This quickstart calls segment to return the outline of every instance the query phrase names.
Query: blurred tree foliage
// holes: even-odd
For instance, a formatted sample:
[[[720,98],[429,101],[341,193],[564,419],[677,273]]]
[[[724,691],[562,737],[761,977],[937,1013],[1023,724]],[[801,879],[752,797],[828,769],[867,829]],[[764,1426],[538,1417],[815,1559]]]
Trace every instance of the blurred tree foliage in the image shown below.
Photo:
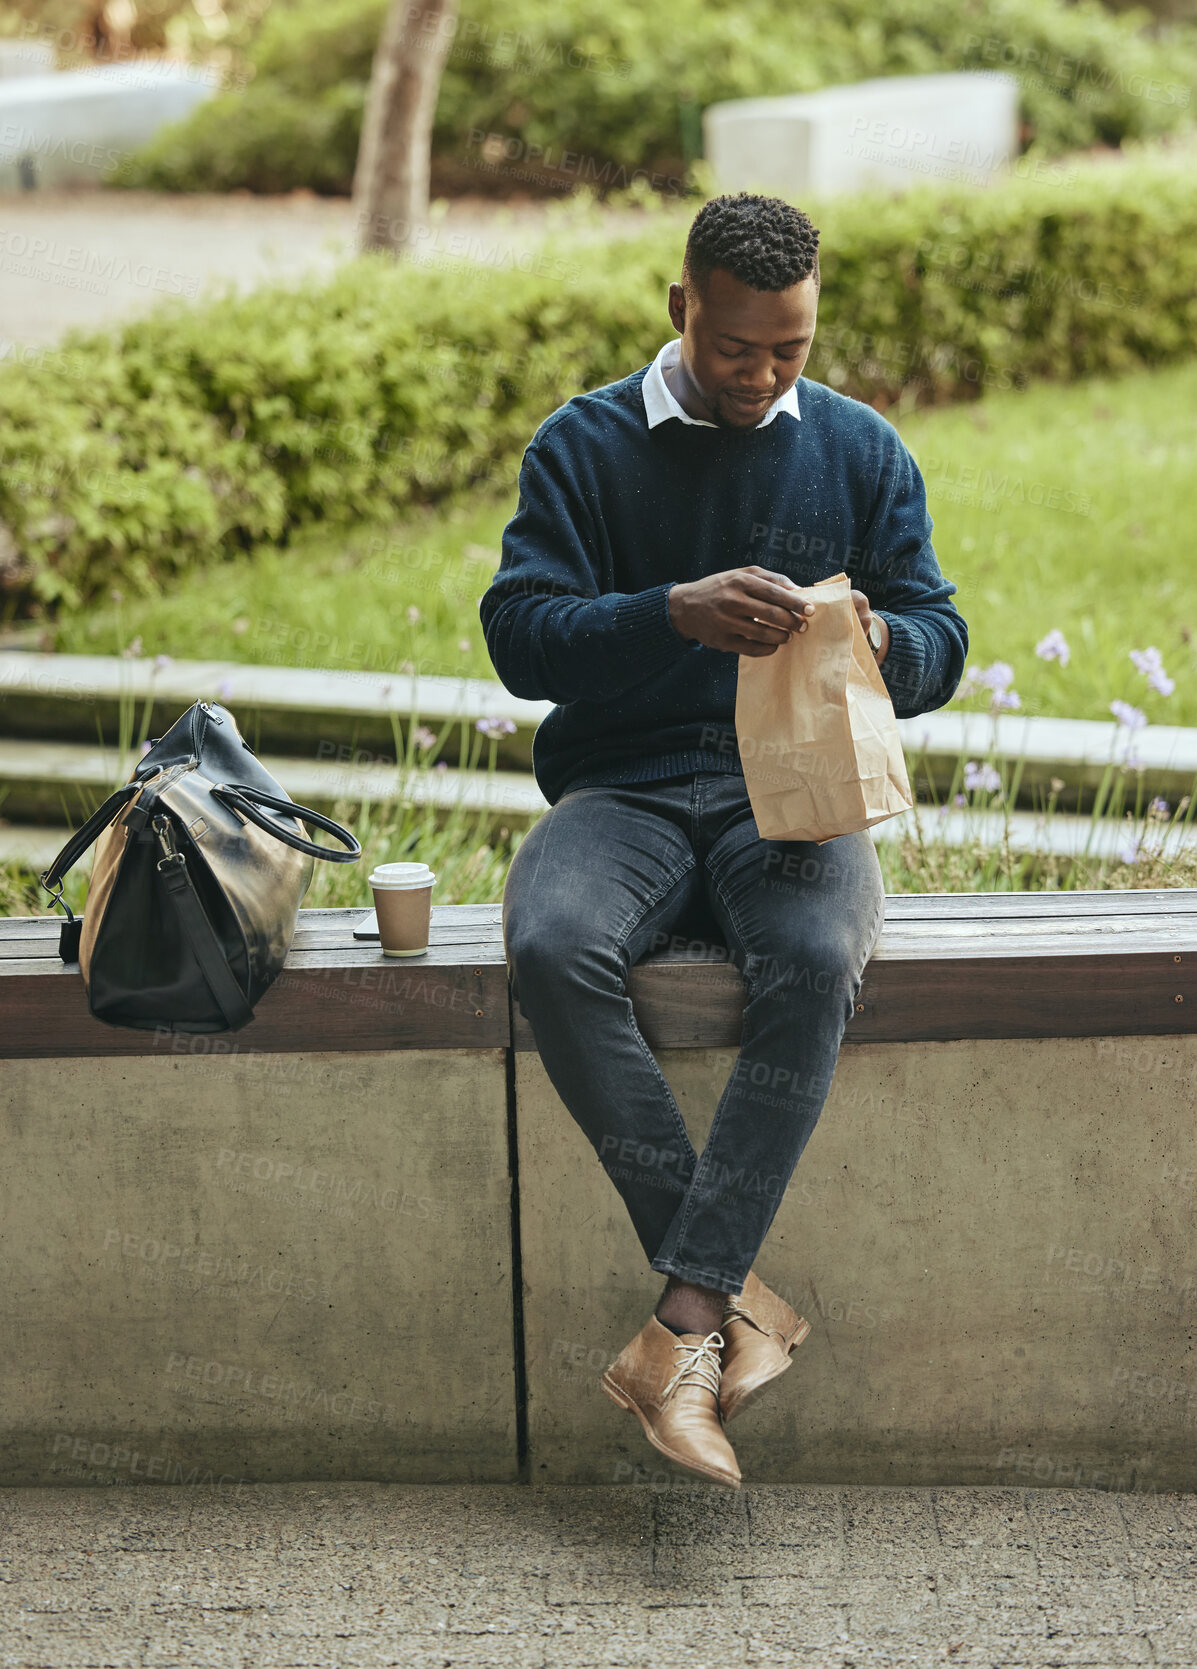
[[[717,100],[806,90],[878,76],[957,70],[1007,71],[1020,82],[1024,140],[1045,155],[1160,135],[1190,122],[1197,80],[1197,24],[1158,25],[1142,7],[1117,17],[1096,0],[897,0],[880,11],[871,0],[827,0],[798,24],[780,0],[684,0],[679,8],[644,7],[639,0],[574,0],[550,13],[540,0],[466,0],[447,58],[433,139],[440,183],[480,189],[564,189],[570,167],[601,185],[624,186],[635,169],[677,179],[694,153],[694,110]],[[118,183],[180,190],[304,188],[349,191],[371,61],[385,0],[274,0],[245,51],[250,83],[207,104],[123,166]]]
[[[60,68],[71,68],[144,54],[174,53],[192,60],[214,61],[228,70],[230,80],[241,86],[252,76],[251,56],[253,45],[272,0],[5,0],[0,12],[0,36],[43,39],[54,43]]]

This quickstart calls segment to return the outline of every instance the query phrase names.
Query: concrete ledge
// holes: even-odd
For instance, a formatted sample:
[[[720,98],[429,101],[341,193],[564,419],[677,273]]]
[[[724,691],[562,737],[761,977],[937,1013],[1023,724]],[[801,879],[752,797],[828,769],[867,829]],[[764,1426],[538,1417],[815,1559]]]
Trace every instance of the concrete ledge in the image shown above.
[[[1011,1483],[1016,1456],[1050,1457],[1052,1477],[1133,1476],[1137,1487],[1197,1488],[1197,1261],[1192,1238],[1197,1189],[1197,1037],[869,1043],[842,1051],[828,1101],[783,1199],[755,1269],[813,1325],[776,1387],[728,1427],[746,1479],[782,1484],[845,1483],[904,1485]],[[620,1483],[646,1461],[638,1424],[610,1407],[597,1376],[647,1319],[661,1287],[597,1158],[549,1084],[538,1055],[516,1057],[530,1479],[535,1482]],[[734,1050],[663,1051],[658,1057],[700,1153]]]
[[[552,709],[552,702],[517,699],[495,680],[183,660],[161,666],[153,659],[0,650],[0,713],[7,736],[36,742],[71,741],[94,748],[98,732],[112,740],[120,734],[121,711],[135,705],[156,735],[196,700],[214,698],[235,706],[245,735],[259,752],[308,756],[318,764],[368,768],[379,777],[395,757],[395,726],[405,738],[412,724],[473,726],[480,719],[510,718],[517,731],[496,741],[499,771],[530,771],[534,731]],[[1131,735],[1115,722],[973,712],[950,707],[897,722],[905,749],[942,794],[950,789],[959,757],[990,758],[1008,769],[1021,760],[1019,803],[1044,804],[1053,776],[1064,778],[1081,808],[1088,807],[1110,764],[1124,760],[1130,745],[1141,764],[1144,803],[1155,794],[1174,802],[1197,787],[1197,729],[1153,724]],[[115,747],[102,763],[102,782],[111,779]],[[10,816],[17,778],[6,802]]]
[[[548,808],[532,774],[522,771],[416,767],[399,771],[389,756],[377,762],[356,749],[358,758],[341,761],[260,755],[261,762],[294,800],[317,809],[334,810],[341,801],[420,805],[444,811],[490,812],[497,821],[522,826]],[[4,809],[16,819],[49,819],[69,808],[81,822],[119,785],[130,778],[137,756],[120,757],[116,750],[77,744],[0,739],[0,786],[5,792]]]
[[[881,941],[868,965],[846,1043],[931,1039],[1188,1033],[1197,1001],[1197,888],[1130,892],[889,895]],[[429,955],[399,965],[383,957],[377,945],[352,937],[363,910],[300,911],[300,925],[283,973],[260,1005],[255,1020],[223,1045],[239,1052],[460,1047],[535,1049],[532,1033],[518,1008],[511,1015],[500,905],[434,906]],[[155,1054],[164,1044],[155,1034],[111,1027],[91,1018],[77,966],[58,961],[58,921],[44,917],[0,919],[0,991],[9,1022],[0,1038],[0,1058]],[[631,971],[630,991],[641,1030],[654,1048],[708,1048],[739,1044],[744,994],[742,980],[713,926],[697,922],[695,936],[672,939]]]
[[[510,1037],[507,973],[495,906],[434,907],[429,954],[401,962],[384,958],[377,944],[355,942],[351,932],[365,910],[304,911],[285,968],[257,1008],[254,1020],[235,1035],[193,1038],[188,1046],[208,1054],[461,1048],[506,1048]],[[64,966],[57,956],[59,925],[51,918],[0,919],[0,994],[9,1021],[0,1040],[0,1058],[61,1058],[79,1055],[160,1055],[188,1040],[107,1025],[91,1017],[77,963]]]
[[[900,191],[928,181],[962,179],[981,186],[1011,169],[1018,159],[1018,81],[1006,72],[965,71],[911,76],[890,76],[826,87],[810,93],[724,101],[707,106],[703,113],[705,151],[722,191],[776,189],[791,195],[831,196],[878,186]]]
[[[5,1178],[0,1235],[8,1276],[0,1303],[0,1483],[71,1482],[74,1452],[114,1442],[174,1466],[255,1480],[630,1482],[647,1456],[639,1428],[601,1396],[596,1377],[646,1319],[659,1287],[597,1157],[550,1086],[522,1016],[509,1000],[499,906],[437,907],[429,959],[396,969],[352,933],[361,911],[305,911],[287,969],[250,1027],[229,1037],[174,1037],[105,1027],[88,1016],[77,968],[57,962],[57,924],[46,918],[0,922]],[[1167,892],[892,896],[824,1112],[780,1206],[757,1268],[814,1326],[784,1380],[731,1428],[746,1475],[781,1483],[977,1484],[1009,1482],[1010,1456],[1050,1456],[1056,1472],[1130,1474],[1160,1489],[1197,1488],[1194,1252],[1197,890]],[[664,947],[632,972],[631,998],[699,1149],[736,1055],[744,991],[723,947],[698,935]]]
[[[7,1063],[0,1102],[7,1159],[0,1236],[6,1275],[0,1308],[0,1481],[8,1485],[73,1481],[77,1445],[118,1444],[143,1456],[142,1476],[171,1482],[175,1469],[260,1481],[355,1479],[414,1482],[515,1481],[518,1470],[506,1078],[504,1050],[198,1055],[161,1049],[157,1058],[110,1062],[46,1060]]]
[[[49,74],[27,75],[0,81],[0,189],[99,184],[115,164],[150,139],[163,126],[181,119],[219,88],[220,73],[206,66],[148,58]]]

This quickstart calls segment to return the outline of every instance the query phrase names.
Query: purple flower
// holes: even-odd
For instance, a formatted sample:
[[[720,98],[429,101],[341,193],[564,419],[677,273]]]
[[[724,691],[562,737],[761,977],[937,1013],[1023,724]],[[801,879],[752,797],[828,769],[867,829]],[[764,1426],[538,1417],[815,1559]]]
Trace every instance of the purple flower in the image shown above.
[[[234,687],[233,680],[229,677],[225,677],[216,685],[216,694],[222,701],[227,700],[232,696]]]
[[[514,734],[518,728],[515,722],[508,718],[485,718],[476,721],[475,729],[492,740],[498,740],[501,736]]]
[[[1150,802],[1147,809],[1147,816],[1157,819],[1167,819],[1170,810],[1168,800],[1157,795]]]
[[[1121,700],[1114,700],[1109,705],[1110,711],[1114,713],[1118,723],[1133,731],[1143,727],[1147,724],[1146,715],[1140,710]]]
[[[447,771],[448,766],[446,761],[439,761],[434,765],[433,769],[437,771]]]
[[[1013,672],[1008,663],[995,662],[989,668],[983,669],[973,666],[967,668],[960,684],[959,693],[970,694],[981,688],[1004,688],[1012,682]]]
[[[1141,651],[1131,649],[1129,655],[1136,667],[1146,678],[1150,686],[1162,695],[1169,695],[1175,690],[1175,681],[1168,677],[1164,671],[1159,650],[1154,646],[1150,646],[1146,649]]]
[[[173,663],[173,656],[161,653],[154,657],[153,666],[154,673],[160,672]]]
[[[435,733],[428,727],[421,725],[414,728],[413,736],[417,746],[421,751],[426,751],[434,746],[437,739]]]
[[[144,740],[141,745],[140,752],[140,756],[143,757],[151,750],[151,742],[148,740]]]
[[[1139,861],[1141,850],[1140,841],[1134,833],[1128,830],[1119,842],[1117,849],[1117,856],[1124,862],[1133,864]]]
[[[1035,647],[1035,655],[1044,660],[1058,659],[1062,666],[1066,666],[1070,658],[1070,648],[1061,631],[1053,628]]]
[[[997,661],[986,669],[967,668],[956,692],[957,696],[968,696],[986,688],[993,693],[989,710],[995,714],[1004,709],[1020,707],[1021,703],[1019,696],[1008,687],[1013,683],[1014,673],[1009,663]]]
[[[965,789],[971,791],[976,790],[993,791],[1001,787],[1000,773],[989,763],[979,763],[975,761],[966,761],[964,769],[964,781]]]

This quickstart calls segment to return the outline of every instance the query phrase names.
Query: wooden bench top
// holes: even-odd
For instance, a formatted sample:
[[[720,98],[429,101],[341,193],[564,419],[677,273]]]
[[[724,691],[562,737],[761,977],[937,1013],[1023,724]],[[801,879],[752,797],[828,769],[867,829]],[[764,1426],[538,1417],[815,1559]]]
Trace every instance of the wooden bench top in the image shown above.
[[[1197,1011],[1197,888],[1129,891],[889,895],[881,941],[867,968],[846,1043],[1007,1037],[1161,1035],[1191,1032]],[[285,969],[242,1032],[190,1037],[113,1028],[91,1018],[77,965],[57,960],[58,917],[0,918],[0,1058],[244,1052],[301,1052],[414,1048],[535,1048],[529,1025],[510,1003],[498,903],[433,907],[430,952],[410,961],[384,958],[376,944],[352,939],[363,908],[303,911]],[[676,948],[647,958],[632,971],[630,991],[640,1027],[652,1048],[735,1047],[740,1041],[744,986],[738,971],[715,953],[693,955]]]

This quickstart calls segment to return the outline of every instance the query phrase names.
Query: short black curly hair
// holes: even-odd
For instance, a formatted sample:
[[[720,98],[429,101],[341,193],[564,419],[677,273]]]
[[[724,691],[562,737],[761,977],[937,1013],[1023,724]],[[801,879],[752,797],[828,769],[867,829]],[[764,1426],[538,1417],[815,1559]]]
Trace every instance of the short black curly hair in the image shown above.
[[[730,272],[739,282],[762,291],[780,291],[801,282],[813,274],[817,291],[820,285],[818,254],[819,233],[805,213],[779,198],[742,193],[711,198],[697,214],[689,230],[682,266],[682,285],[688,293],[704,294],[711,271],[718,266]]]

